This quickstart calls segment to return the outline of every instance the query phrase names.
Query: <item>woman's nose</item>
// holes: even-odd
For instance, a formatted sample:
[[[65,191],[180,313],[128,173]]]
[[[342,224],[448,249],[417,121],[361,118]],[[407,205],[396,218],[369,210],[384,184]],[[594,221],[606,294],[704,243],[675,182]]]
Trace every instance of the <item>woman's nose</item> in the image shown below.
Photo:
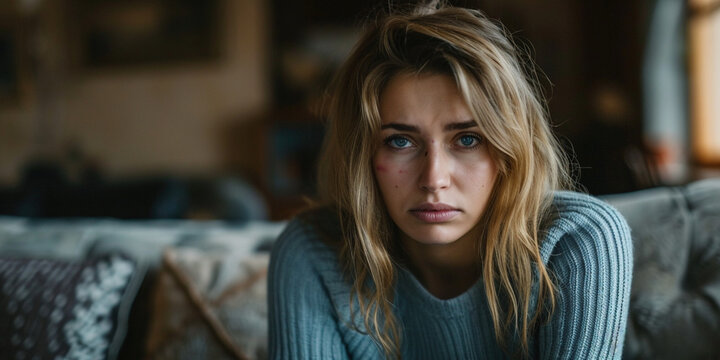
[[[419,187],[423,190],[429,192],[436,192],[449,187],[451,183],[450,169],[451,165],[447,157],[442,149],[438,147],[431,147],[433,148],[428,148],[424,154],[424,160],[423,169],[419,181]]]

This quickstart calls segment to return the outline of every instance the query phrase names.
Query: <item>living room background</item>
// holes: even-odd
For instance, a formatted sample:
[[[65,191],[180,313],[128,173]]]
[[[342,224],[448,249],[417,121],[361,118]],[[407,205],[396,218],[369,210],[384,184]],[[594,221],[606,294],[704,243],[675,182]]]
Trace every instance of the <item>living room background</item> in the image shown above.
[[[125,2],[77,0],[49,1],[18,0],[0,3],[0,46],[3,50],[0,84],[0,213],[34,216],[92,216],[92,205],[79,212],[42,211],[37,190],[59,180],[84,197],[85,182],[108,185],[91,196],[113,191],[123,197],[176,194],[175,203],[185,201],[186,209],[160,212],[157,201],[138,202],[138,207],[155,206],[154,212],[130,210],[96,215],[122,217],[228,217],[219,213],[217,196],[227,196],[226,180],[240,179],[234,188],[256,190],[271,219],[287,218],[304,204],[304,197],[313,195],[314,162],[322,134],[322,122],[316,112],[325,84],[356,38],[360,22],[389,3],[367,0],[346,3],[316,0],[129,1]],[[713,157],[700,159],[693,153],[690,104],[699,94],[688,76],[704,77],[687,69],[686,27],[701,15],[708,19],[714,8],[701,1],[681,2],[673,0],[581,2],[567,0],[541,3],[522,0],[464,0],[451,3],[483,9],[490,17],[501,20],[539,66],[553,124],[565,146],[577,157],[576,179],[593,195],[635,190],[663,184],[680,184],[699,177],[716,176]]]

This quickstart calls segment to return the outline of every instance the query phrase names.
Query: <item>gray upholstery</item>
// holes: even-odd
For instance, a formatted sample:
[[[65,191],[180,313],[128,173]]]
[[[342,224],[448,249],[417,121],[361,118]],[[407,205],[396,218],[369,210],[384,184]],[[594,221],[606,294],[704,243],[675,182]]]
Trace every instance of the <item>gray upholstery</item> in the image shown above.
[[[667,187],[604,197],[625,216],[631,228],[634,245],[634,269],[629,318],[624,353],[624,359],[720,359],[720,179],[710,179],[675,188]]]

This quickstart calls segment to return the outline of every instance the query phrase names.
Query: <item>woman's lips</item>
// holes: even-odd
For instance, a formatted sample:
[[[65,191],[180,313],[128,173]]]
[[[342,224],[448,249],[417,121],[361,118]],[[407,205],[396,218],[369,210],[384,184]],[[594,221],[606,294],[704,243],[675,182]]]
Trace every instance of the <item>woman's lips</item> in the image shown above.
[[[449,205],[438,203],[426,203],[414,208],[408,212],[423,222],[432,223],[438,223],[447,222],[458,216],[461,212],[460,210]]]

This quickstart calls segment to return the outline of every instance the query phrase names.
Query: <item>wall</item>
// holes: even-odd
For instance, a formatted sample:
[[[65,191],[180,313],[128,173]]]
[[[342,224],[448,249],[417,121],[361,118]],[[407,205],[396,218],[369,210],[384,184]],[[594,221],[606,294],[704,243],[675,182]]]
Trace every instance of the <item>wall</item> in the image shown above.
[[[266,3],[262,0],[226,1],[222,3],[222,58],[206,63],[165,66],[160,68],[138,68],[96,71],[84,70],[69,71],[48,83],[57,90],[50,96],[41,92],[42,85],[35,84],[17,104],[0,108],[0,184],[12,184],[18,180],[18,171],[24,162],[42,151],[58,158],[70,142],[78,144],[86,154],[97,162],[109,177],[124,177],[155,173],[191,174],[216,172],[220,170],[220,149],[217,142],[221,124],[265,108],[270,102],[267,61],[268,25]],[[48,53],[52,54],[64,39],[52,34]],[[52,17],[43,19],[52,22],[58,20]]]

